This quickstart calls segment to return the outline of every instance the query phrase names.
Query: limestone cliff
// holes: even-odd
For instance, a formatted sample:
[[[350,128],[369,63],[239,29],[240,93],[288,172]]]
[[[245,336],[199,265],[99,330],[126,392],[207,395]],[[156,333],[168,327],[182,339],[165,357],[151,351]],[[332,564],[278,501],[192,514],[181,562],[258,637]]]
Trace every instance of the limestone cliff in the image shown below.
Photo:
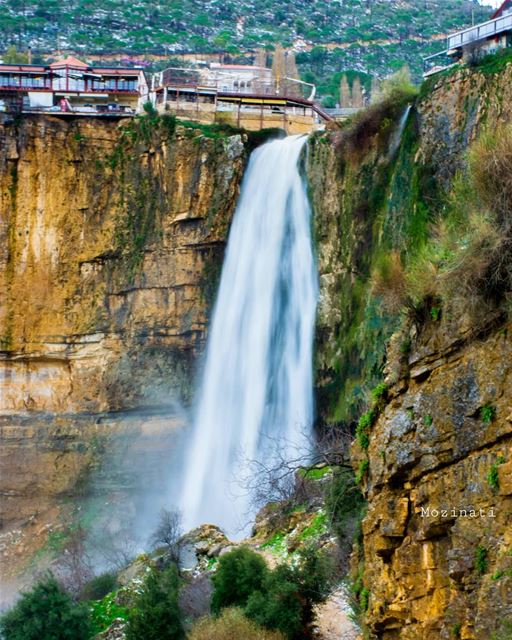
[[[499,312],[439,316],[437,310],[421,314],[406,322],[399,312],[385,308],[371,287],[371,273],[385,254],[397,250],[405,263],[424,245],[436,216],[440,215],[457,171],[465,167],[467,147],[485,128],[512,121],[512,69],[511,65],[502,69],[460,70],[429,81],[402,121],[401,141],[393,156],[393,132],[399,131],[399,114],[373,111],[362,130],[353,125],[312,140],[308,166],[317,235],[321,290],[317,352],[317,381],[321,422],[355,422],[366,406],[372,387],[383,380],[380,414],[368,433],[369,448],[354,445],[352,456],[369,503],[362,525],[362,539],[354,560],[354,573],[359,573],[358,594],[368,638],[430,640],[454,638],[489,640],[504,620],[512,619],[512,420],[511,335],[506,313]]]
[[[9,568],[16,565],[42,543],[50,530],[55,534],[74,509],[71,498],[78,493],[86,494],[89,470],[97,469],[96,489],[113,508],[123,494],[150,485],[164,491],[162,479],[175,439],[177,422],[176,403],[188,399],[221,264],[227,229],[235,206],[246,155],[242,137],[199,128],[176,127],[173,118],[148,116],[134,120],[115,121],[34,116],[0,122],[0,424],[3,440],[1,460],[2,557]],[[136,464],[145,471],[137,477],[129,475]],[[125,515],[138,507],[127,499]],[[101,465],[101,459],[108,459],[108,473]]]

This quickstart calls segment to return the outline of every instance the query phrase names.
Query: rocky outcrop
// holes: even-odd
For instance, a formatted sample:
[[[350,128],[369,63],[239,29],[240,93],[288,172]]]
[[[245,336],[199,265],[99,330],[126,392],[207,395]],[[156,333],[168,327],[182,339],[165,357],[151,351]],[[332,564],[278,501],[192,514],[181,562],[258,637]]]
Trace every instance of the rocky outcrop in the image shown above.
[[[368,452],[369,468],[366,488],[370,508],[363,522],[365,583],[370,591],[368,622],[376,636],[383,639],[406,638],[429,640],[453,637],[454,628],[460,638],[486,640],[503,619],[512,616],[512,356],[511,325],[505,325],[468,339],[445,324],[438,326],[433,322],[419,337],[409,358],[405,375],[389,389],[390,400],[372,430]]]
[[[235,205],[246,156],[241,136],[175,126],[174,119],[150,116],[134,120],[65,119],[31,115],[14,122],[4,116],[0,126],[0,425],[3,441],[0,470],[3,574],[25,562],[50,534],[57,538],[64,522],[83,515],[74,513],[73,495],[81,494],[81,503],[89,493],[119,520],[117,505],[122,499],[128,519],[141,510],[142,486],[154,497],[169,489],[165,474],[183,419],[180,403],[189,401],[196,360],[204,345],[206,325],[220,271],[227,231]],[[92,490],[87,480],[93,468],[95,479]]]
[[[321,289],[317,343],[317,384],[321,423],[354,423],[366,408],[371,389],[384,378],[388,386],[387,403],[369,433],[369,450],[353,447],[353,464],[362,479],[368,500],[358,567],[353,572],[363,576],[361,603],[366,612],[369,638],[431,640],[455,638],[488,640],[503,621],[512,618],[512,476],[512,396],[510,324],[499,311],[454,317],[426,314],[404,328],[399,311],[384,307],[372,292],[371,273],[389,251],[398,251],[406,264],[428,236],[430,224],[441,211],[456,173],[465,167],[467,147],[485,128],[512,121],[511,97],[512,65],[503,68],[461,69],[434,78],[425,85],[407,117],[395,157],[382,142],[385,128],[390,126],[381,115],[380,126],[368,119],[366,136],[350,127],[311,140],[308,166],[314,210]],[[352,142],[348,155],[344,138]]]
[[[320,423],[354,422],[363,409],[367,394],[379,380],[385,359],[385,343],[399,325],[399,316],[382,312],[378,302],[370,293],[370,274],[383,256],[394,249],[404,256],[412,255],[428,235],[431,224],[442,210],[444,199],[458,170],[465,166],[465,151],[481,130],[512,120],[512,64],[507,67],[477,72],[463,67],[446,75],[435,76],[424,85],[420,95],[408,111],[406,105],[380,110],[375,108],[359,128],[347,126],[341,132],[335,128],[322,135],[310,138],[307,168],[312,203],[320,283],[320,299],[316,338],[316,390]]]

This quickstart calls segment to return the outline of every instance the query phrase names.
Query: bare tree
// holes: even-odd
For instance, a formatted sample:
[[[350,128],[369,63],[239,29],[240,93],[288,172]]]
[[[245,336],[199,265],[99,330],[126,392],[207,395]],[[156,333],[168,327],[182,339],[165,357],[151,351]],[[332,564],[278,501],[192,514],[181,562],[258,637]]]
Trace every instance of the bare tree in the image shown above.
[[[251,506],[258,509],[270,502],[302,501],[311,497],[312,488],[306,469],[316,466],[330,466],[352,468],[348,459],[348,450],[353,437],[349,429],[337,427],[329,429],[325,435],[320,438],[315,439],[311,436],[304,437],[305,443],[302,447],[288,446],[283,446],[283,440],[268,437],[267,453],[262,460],[247,460],[245,466],[246,472],[241,482],[245,490],[251,497]],[[284,452],[296,449],[292,457],[286,456]]]
[[[352,87],[352,106],[355,108],[364,108],[364,97],[360,79],[358,75],[354,79]]]
[[[182,521],[182,517],[180,511],[170,511],[166,509],[161,509],[160,514],[159,522],[156,529],[150,538],[150,542],[153,548],[163,548],[170,559],[175,563],[179,564],[181,552]]]
[[[341,108],[348,108],[352,107],[352,97],[350,88],[346,74],[343,74],[340,81],[340,94],[339,103]]]
[[[55,574],[66,590],[76,597],[82,590],[86,583],[90,581],[94,575],[91,558],[87,550],[86,544],[87,534],[85,530],[80,526],[75,529],[69,529],[64,532],[66,542],[63,548],[62,552],[55,565]]]
[[[119,571],[127,567],[134,559],[141,550],[141,541],[130,533],[126,531],[121,531],[114,534],[103,531],[91,537],[90,544],[95,553],[105,562],[109,570],[115,571]]]

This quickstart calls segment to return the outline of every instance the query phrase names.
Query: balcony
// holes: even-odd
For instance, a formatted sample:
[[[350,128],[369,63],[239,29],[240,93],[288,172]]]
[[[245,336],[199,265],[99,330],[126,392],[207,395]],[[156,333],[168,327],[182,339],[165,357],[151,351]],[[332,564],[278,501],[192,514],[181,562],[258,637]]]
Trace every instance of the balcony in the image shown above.
[[[456,33],[448,37],[448,49],[451,50],[463,47],[466,45],[491,38],[512,30],[512,13],[508,13],[494,20],[486,22]]]

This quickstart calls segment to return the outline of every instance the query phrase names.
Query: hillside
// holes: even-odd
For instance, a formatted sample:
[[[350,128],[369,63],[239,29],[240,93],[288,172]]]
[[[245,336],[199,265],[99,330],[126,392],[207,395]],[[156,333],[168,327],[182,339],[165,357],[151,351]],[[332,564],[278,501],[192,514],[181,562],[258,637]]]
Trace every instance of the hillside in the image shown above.
[[[262,47],[271,48],[276,41],[302,52],[298,62],[303,73],[308,72],[318,79],[344,68],[383,75],[407,62],[417,76],[421,70],[421,56],[439,47],[438,39],[448,31],[471,24],[472,12],[476,21],[486,18],[492,10],[480,6],[476,0],[314,0],[306,3],[296,0],[165,0],[155,3],[145,0],[136,0],[128,5],[121,0],[107,0],[99,5],[91,0],[38,0],[30,5],[23,0],[0,0],[0,51],[15,43],[19,50],[31,46],[34,51],[46,55],[58,49],[71,50],[80,54],[125,52],[141,59],[144,54],[223,51],[235,57]]]

